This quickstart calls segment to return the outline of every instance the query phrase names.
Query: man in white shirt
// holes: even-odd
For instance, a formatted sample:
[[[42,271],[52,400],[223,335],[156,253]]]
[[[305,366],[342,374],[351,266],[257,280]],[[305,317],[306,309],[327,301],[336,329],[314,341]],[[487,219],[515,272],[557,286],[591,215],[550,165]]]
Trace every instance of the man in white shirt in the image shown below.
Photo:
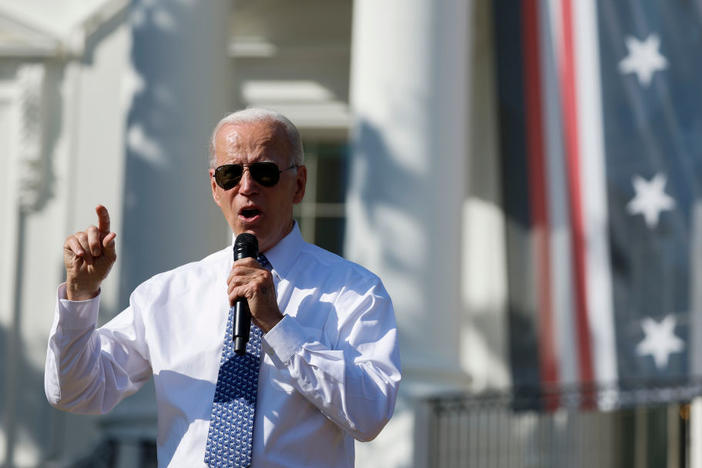
[[[62,410],[85,413],[106,413],[153,375],[158,409],[158,466],[204,467],[206,442],[230,305],[240,298],[247,299],[253,322],[263,331],[252,451],[252,467],[352,467],[354,462],[354,440],[373,440],[392,415],[400,379],[400,367],[395,320],[391,301],[379,278],[363,268],[304,241],[292,216],[292,207],[304,197],[306,177],[299,134],[293,124],[282,115],[269,111],[249,109],[226,116],[214,129],[211,145],[210,180],[213,197],[236,236],[244,231],[255,235],[270,266],[264,269],[253,257],[233,262],[231,246],[195,262],[152,277],[135,289],[125,310],[101,328],[96,328],[100,287],[115,260],[115,233],[110,231],[108,209],[97,206],[98,224],[68,237],[63,247],[67,279],[59,288],[55,317],[49,340],[45,374],[45,389],[49,403]]]

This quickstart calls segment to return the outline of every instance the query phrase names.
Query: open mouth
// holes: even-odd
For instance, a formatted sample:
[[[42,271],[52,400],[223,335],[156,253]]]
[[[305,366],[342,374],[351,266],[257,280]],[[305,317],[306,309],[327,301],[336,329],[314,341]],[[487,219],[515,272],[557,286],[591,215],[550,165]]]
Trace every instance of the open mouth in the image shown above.
[[[255,218],[261,214],[260,210],[256,208],[245,208],[240,211],[240,216],[247,220],[251,220]]]

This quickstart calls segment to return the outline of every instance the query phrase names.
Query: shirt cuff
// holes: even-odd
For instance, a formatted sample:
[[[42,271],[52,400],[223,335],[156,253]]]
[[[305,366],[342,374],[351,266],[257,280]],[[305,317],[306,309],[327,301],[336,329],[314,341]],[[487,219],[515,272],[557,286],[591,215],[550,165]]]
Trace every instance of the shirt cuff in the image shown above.
[[[303,329],[292,316],[285,315],[282,320],[264,335],[261,337],[266,350],[272,356],[277,367],[283,367],[302,346],[307,340]]]
[[[92,299],[80,301],[72,301],[67,299],[66,290],[66,283],[62,283],[58,288],[57,292],[58,306],[58,327],[67,330],[77,330],[86,329],[97,324],[100,293]]]

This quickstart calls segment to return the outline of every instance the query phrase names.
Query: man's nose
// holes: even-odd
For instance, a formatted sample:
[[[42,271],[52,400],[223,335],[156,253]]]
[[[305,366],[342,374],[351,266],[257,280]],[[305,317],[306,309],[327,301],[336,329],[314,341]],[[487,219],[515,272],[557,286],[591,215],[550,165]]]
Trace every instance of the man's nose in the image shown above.
[[[244,167],[244,168],[240,182],[239,192],[244,193],[250,193],[256,190],[256,184],[251,175],[250,171],[248,167]]]

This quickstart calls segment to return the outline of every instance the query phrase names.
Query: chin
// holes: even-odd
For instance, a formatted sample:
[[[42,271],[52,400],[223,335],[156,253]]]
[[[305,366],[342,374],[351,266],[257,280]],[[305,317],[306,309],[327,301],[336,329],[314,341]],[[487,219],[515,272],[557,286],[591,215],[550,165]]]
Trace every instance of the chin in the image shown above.
[[[248,233],[254,235],[257,239],[259,243],[259,248],[263,242],[265,235],[260,226],[238,226],[238,228],[234,231],[237,235],[243,233]]]

